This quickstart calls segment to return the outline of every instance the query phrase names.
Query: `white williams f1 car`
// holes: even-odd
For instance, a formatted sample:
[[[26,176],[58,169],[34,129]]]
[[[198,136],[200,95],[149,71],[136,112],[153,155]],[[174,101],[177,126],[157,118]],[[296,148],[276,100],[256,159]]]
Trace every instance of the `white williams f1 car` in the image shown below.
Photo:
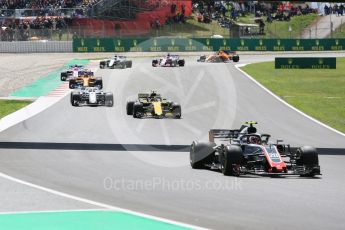
[[[155,67],[175,67],[179,66],[183,67],[185,64],[185,60],[179,58],[179,55],[172,55],[168,54],[164,57],[159,59],[156,59],[152,60],[152,66]]]
[[[127,60],[125,56],[114,55],[111,59],[100,61],[100,67],[101,69],[108,68],[112,69],[119,68],[121,69],[130,68],[132,67],[132,62],[131,60]]]
[[[110,92],[104,92],[100,89],[97,87],[87,87],[79,90],[76,90],[72,92],[71,93],[70,101],[72,106],[103,106],[112,107],[114,99],[113,98],[113,94]]]

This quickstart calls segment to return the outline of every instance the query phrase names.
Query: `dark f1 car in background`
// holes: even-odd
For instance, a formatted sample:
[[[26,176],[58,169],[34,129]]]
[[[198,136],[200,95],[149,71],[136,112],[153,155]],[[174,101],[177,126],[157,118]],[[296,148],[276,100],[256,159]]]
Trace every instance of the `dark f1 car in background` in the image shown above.
[[[208,56],[204,55],[200,56],[200,58],[196,61],[200,62],[219,63],[226,63],[231,61],[232,60],[234,62],[238,62],[239,60],[239,55],[234,51],[226,51],[222,50]]]
[[[113,95],[111,92],[103,92],[102,90],[97,87],[88,87],[84,88],[79,89],[81,90],[76,90],[71,92],[70,101],[72,105],[73,106],[103,106],[112,107],[114,102]]]
[[[83,87],[97,87],[101,89],[103,88],[103,81],[101,77],[95,77],[93,72],[89,71],[79,71],[78,76],[79,77],[74,77],[69,80],[69,88],[72,89]]]
[[[157,94],[154,90],[150,93],[142,93],[138,94],[138,101],[128,101],[126,107],[127,115],[131,115],[135,118],[149,117],[160,118],[169,117],[179,119],[182,114],[181,107],[178,103],[172,102],[162,98],[160,94]]]
[[[127,59],[125,56],[114,55],[111,59],[100,61],[100,65],[99,65],[101,69],[108,68],[113,69],[117,68],[121,69],[130,68],[132,67],[132,61]]]
[[[237,130],[213,129],[209,131],[209,142],[202,142],[194,141],[191,146],[190,151],[190,161],[191,167],[195,169],[202,168],[208,168],[221,171],[225,175],[239,176],[245,174],[252,174],[264,176],[296,175],[312,177],[316,175],[321,175],[318,157],[318,154],[315,148],[308,146],[300,147],[293,153],[289,145],[282,144],[279,140],[275,143],[269,143],[270,134],[260,134],[256,133],[256,128],[252,125],[256,122],[250,122],[248,127],[246,124]]]
[[[179,66],[183,67],[185,65],[185,61],[184,59],[180,59],[179,55],[172,55],[168,54],[164,57],[159,59],[156,59],[152,60],[152,66],[155,67],[175,67]]]
[[[84,68],[84,66],[80,65],[73,65],[69,67],[66,71],[62,72],[61,72],[60,76],[60,80],[62,81],[66,81],[70,79],[72,77],[76,77],[78,76],[78,72],[83,70]]]

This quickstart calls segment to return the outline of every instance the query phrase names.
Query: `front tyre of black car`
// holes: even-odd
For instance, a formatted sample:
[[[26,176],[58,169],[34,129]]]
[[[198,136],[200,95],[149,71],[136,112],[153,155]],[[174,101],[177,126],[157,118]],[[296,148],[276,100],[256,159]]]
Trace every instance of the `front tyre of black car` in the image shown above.
[[[241,166],[242,158],[243,158],[242,149],[238,146],[225,146],[223,150],[222,157],[224,158],[221,160],[222,168],[222,173],[227,176],[238,176],[240,175],[239,168],[240,164]]]
[[[204,162],[202,161],[195,162],[197,161],[195,161],[195,157],[196,151],[195,151],[199,146],[198,147],[198,143],[197,141],[193,141],[192,145],[191,143],[190,152],[190,164],[193,169],[203,169],[204,167]]]
[[[305,172],[300,176],[310,177],[313,177],[318,174],[320,174],[320,169],[318,155],[317,151],[314,147],[308,146],[305,146],[298,148],[296,153],[298,158],[297,158],[296,162],[297,166],[302,166],[305,168]]]

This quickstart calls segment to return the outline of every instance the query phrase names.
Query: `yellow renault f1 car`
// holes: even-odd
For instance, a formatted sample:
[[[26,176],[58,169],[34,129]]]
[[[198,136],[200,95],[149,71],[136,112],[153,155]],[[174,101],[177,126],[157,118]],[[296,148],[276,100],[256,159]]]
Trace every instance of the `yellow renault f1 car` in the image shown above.
[[[179,104],[162,98],[160,94],[157,94],[154,90],[150,93],[138,93],[138,100],[134,101],[128,101],[126,107],[127,115],[131,115],[135,118],[153,117],[154,118],[173,118],[180,119],[182,114],[181,107]]]

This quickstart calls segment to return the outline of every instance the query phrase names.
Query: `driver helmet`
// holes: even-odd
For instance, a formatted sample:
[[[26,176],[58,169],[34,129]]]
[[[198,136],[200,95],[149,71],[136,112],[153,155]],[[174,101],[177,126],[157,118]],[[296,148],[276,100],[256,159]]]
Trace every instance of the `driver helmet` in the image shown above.
[[[152,91],[150,97],[153,98],[157,95],[155,91]]]
[[[261,140],[260,137],[256,136],[250,136],[248,140],[248,143],[251,144],[261,144]]]

